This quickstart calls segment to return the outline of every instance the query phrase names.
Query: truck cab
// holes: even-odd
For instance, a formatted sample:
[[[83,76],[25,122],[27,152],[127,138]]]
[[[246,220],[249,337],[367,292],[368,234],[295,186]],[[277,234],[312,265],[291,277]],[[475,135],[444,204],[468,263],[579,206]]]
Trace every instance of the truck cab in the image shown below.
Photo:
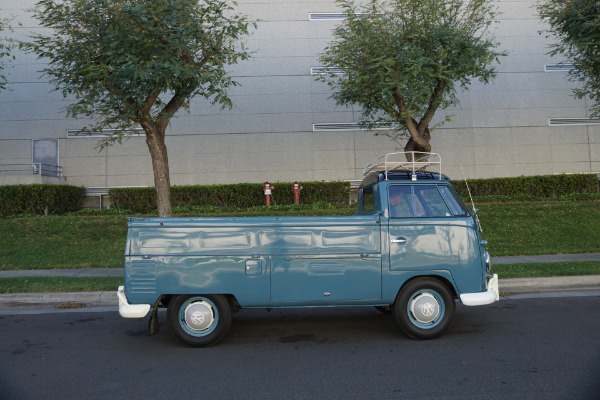
[[[468,210],[455,191],[449,179],[441,173],[440,156],[433,153],[389,153],[368,165],[359,189],[358,214],[347,217],[178,218],[130,218],[125,259],[125,286],[119,287],[120,313],[123,317],[143,318],[153,308],[151,320],[155,322],[157,307],[167,307],[167,323],[173,335],[184,343],[193,346],[210,346],[223,337],[231,324],[232,313],[247,308],[270,308],[336,306],[373,306],[392,314],[399,327],[409,336],[416,339],[430,339],[441,335],[452,324],[456,300],[470,306],[489,304],[498,300],[498,277],[489,275],[490,261],[476,215]]]

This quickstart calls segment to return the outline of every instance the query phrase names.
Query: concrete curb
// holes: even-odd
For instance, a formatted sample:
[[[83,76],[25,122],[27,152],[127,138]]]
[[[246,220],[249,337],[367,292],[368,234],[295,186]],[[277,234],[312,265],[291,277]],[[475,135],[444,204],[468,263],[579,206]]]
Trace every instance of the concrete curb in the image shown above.
[[[20,307],[25,308],[58,308],[107,307],[118,306],[116,290],[114,291],[79,292],[43,293],[26,293],[4,294],[0,295],[0,310]],[[589,276],[534,278],[504,279],[499,280],[499,288],[502,295],[550,292],[560,292],[594,290],[600,290],[600,275],[591,275]]]

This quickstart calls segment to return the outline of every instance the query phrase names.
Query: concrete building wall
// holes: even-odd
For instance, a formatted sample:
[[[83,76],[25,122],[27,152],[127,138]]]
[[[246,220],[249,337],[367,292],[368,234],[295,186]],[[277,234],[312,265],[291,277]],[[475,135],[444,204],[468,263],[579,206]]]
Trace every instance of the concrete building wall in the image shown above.
[[[309,21],[309,13],[340,11],[333,1],[240,0],[238,10],[259,21],[258,28],[246,41],[254,57],[231,68],[231,73],[241,85],[230,92],[235,108],[221,111],[199,98],[192,100],[190,112],[179,111],[167,130],[172,185],[274,181],[345,180],[360,179],[362,168],[379,155],[396,150],[398,145],[387,138],[363,131],[313,131],[313,124],[359,121],[360,113],[357,108],[340,108],[331,100],[329,88],[309,74],[312,67],[318,67],[318,56],[331,39],[331,31],[337,21]],[[565,72],[544,72],[544,65],[560,62],[546,55],[548,42],[539,32],[543,27],[533,8],[535,1],[498,0],[497,4],[502,13],[494,28],[503,48],[511,54],[501,60],[496,80],[487,86],[475,81],[469,91],[460,94],[460,107],[438,113],[438,121],[446,114],[454,114],[453,121],[433,131],[432,150],[441,154],[445,173],[456,178],[462,177],[461,166],[467,178],[474,178],[600,171],[600,126],[548,126],[551,118],[584,118],[589,115],[586,100],[574,100]],[[44,63],[31,54],[17,53],[17,59],[5,70],[11,90],[0,93],[0,164],[31,162],[31,143],[33,139],[60,138],[60,163],[68,183],[90,187],[153,186],[151,159],[142,136],[97,152],[98,138],[67,136],[67,130],[79,130],[86,121],[66,118],[63,109],[67,102],[38,74]],[[14,16],[15,35],[19,40],[40,29],[28,11],[36,0],[4,0],[1,7],[3,16]]]

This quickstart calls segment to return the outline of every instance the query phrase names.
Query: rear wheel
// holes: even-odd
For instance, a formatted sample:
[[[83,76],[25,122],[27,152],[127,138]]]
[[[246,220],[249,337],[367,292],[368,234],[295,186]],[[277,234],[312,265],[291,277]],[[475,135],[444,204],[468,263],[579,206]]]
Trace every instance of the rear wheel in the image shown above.
[[[202,347],[210,346],[218,342],[227,332],[231,324],[232,318],[231,309],[227,300],[223,295],[179,295],[170,299],[167,311],[167,319],[169,328],[172,334],[178,339],[184,343],[191,346]]]
[[[394,305],[393,315],[396,322],[408,336],[417,339],[431,339],[439,336],[446,331],[451,324],[455,313],[455,301],[448,287],[443,283],[438,280],[431,278],[420,278],[409,283],[401,291]]]

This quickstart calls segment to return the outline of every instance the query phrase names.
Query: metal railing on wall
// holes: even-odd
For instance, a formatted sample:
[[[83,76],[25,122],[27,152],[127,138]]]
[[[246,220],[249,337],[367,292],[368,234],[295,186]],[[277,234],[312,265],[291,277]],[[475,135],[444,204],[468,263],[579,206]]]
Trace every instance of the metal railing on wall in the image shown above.
[[[11,175],[37,175],[48,176],[63,177],[63,170],[61,166],[49,164],[37,163],[31,163],[29,164],[0,164],[0,175],[6,176]]]

